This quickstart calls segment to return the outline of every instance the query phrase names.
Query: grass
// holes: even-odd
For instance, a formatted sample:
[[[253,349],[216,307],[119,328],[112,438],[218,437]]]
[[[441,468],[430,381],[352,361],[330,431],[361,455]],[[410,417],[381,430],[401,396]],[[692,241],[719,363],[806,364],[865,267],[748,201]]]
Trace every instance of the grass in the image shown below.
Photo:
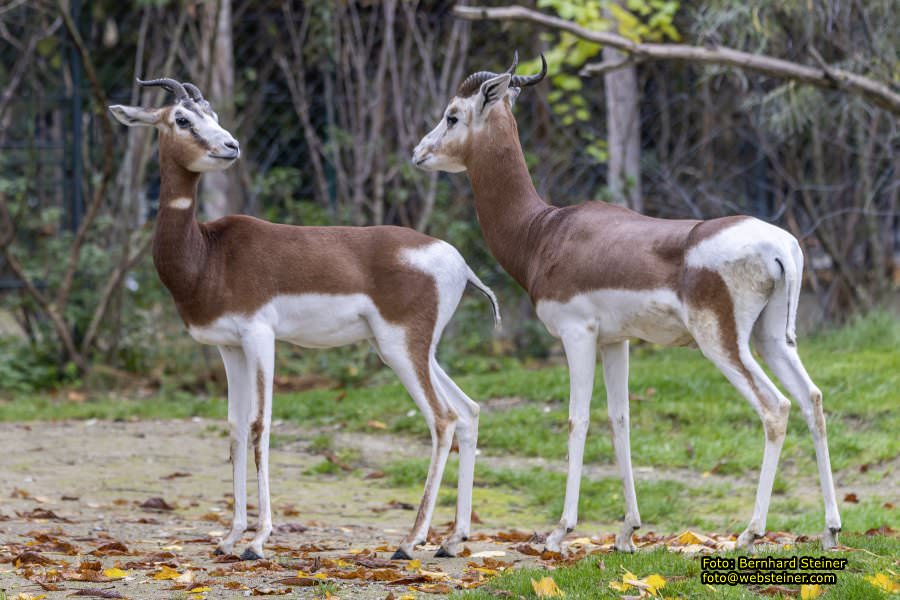
[[[700,582],[700,559],[658,549],[651,551],[627,555],[616,553],[591,556],[573,566],[548,571],[543,569],[519,569],[508,571],[476,591],[456,593],[450,597],[457,600],[493,600],[499,596],[493,592],[504,590],[513,594],[505,597],[532,599],[537,597],[532,588],[531,581],[550,575],[569,600],[619,598],[626,594],[639,595],[635,588],[621,593],[608,587],[610,582],[621,581],[626,569],[641,579],[655,573],[663,576],[668,582],[660,591],[660,597],[743,599],[759,599],[758,591],[767,586],[748,587],[722,585],[710,587]],[[895,538],[846,535],[843,542],[858,551],[842,553],[828,553],[829,557],[843,557],[848,559],[847,568],[837,572],[837,584],[826,587],[824,598],[850,598],[862,600],[888,598],[887,594],[871,584],[865,577],[897,569],[894,560],[900,553],[900,540]],[[818,544],[802,544],[792,548],[763,552],[761,556],[785,557],[798,556],[821,556],[822,552]],[[733,558],[747,554],[742,552],[726,552],[716,556]],[[797,590],[798,586],[782,586],[787,589]]]
[[[681,467],[724,474],[740,474],[757,469],[762,457],[763,433],[758,417],[717,370],[696,351],[688,349],[664,349],[642,346],[632,350],[630,387],[633,397],[631,408],[633,462],[639,466]],[[900,454],[900,412],[897,408],[897,391],[900,387],[900,321],[890,315],[879,313],[845,327],[801,342],[801,354],[810,373],[824,393],[832,461],[835,469],[889,460]],[[516,362],[499,372],[455,378],[471,397],[483,402],[498,397],[514,397],[521,400],[510,409],[492,410],[489,402],[481,417],[479,443],[483,452],[563,459],[566,454],[568,375],[564,366],[530,369]],[[370,419],[377,418],[393,433],[428,435],[421,415],[408,413],[414,405],[398,382],[381,386],[280,394],[274,404],[274,417],[307,425],[340,425],[350,430],[367,430]],[[0,404],[0,420],[179,418],[193,416],[225,418],[225,401],[172,392],[142,401],[99,396],[79,404],[46,396],[20,397]],[[598,369],[585,462],[613,464],[602,383],[602,369]],[[788,461],[812,456],[812,445],[801,412],[794,408],[782,457]]]

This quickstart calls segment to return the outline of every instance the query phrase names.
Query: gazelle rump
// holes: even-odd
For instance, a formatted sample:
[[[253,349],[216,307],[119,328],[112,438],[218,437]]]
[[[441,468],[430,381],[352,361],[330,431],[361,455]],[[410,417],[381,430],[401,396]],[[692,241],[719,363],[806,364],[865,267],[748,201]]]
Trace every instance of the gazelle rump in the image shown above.
[[[450,557],[469,533],[479,408],[444,372],[435,358],[436,346],[468,283],[488,296],[498,324],[499,312],[494,294],[482,284],[453,246],[410,229],[397,227],[301,227],[275,224],[247,216],[230,216],[208,223],[198,223],[195,216],[197,186],[201,172],[228,168],[239,156],[238,142],[218,124],[218,118],[195,86],[167,78],[140,84],[161,86],[175,94],[175,104],[157,109],[111,105],[110,112],[123,124],[153,126],[158,130],[161,177],[160,205],[153,246],[154,263],[192,337],[201,342],[218,346],[226,369],[234,492],[233,527],[217,548],[217,553],[230,553],[248,525],[246,477],[248,446],[252,442],[258,477],[259,519],[255,537],[240,557],[247,559],[263,557],[263,546],[272,529],[268,469],[275,340],[284,340],[304,347],[325,348],[369,340],[385,363],[395,371],[427,421],[432,440],[432,454],[425,489],[412,530],[402,541],[395,557],[408,559],[415,546],[425,540],[454,432],[458,438],[460,454],[456,527],[437,554]]]
[[[438,125],[420,141],[413,154],[413,163],[426,170],[467,171],[474,192],[476,212],[487,243],[497,260],[530,295],[540,321],[562,342],[570,373],[568,475],[562,520],[547,539],[548,549],[559,550],[563,538],[575,525],[598,342],[600,349],[616,459],[623,483],[626,508],[623,528],[616,538],[616,549],[633,552],[632,532],[641,526],[630,458],[628,387],[628,339],[637,338],[664,345],[696,345],[747,400],[763,421],[765,447],[755,506],[748,528],[739,536],[738,545],[748,547],[763,534],[775,473],[788,422],[789,402],[751,355],[750,341],[801,408],[814,442],[825,512],[824,547],[834,547],[841,527],[830,466],[821,393],[810,379],[796,351],[795,321],[804,260],[797,240],[786,231],[753,218],[740,216],[706,220],[672,220],[651,218],[621,207],[595,201],[561,208],[548,205],[537,195],[525,162],[511,106],[522,87],[535,84],[546,74],[546,61],[540,74],[527,77],[513,75],[516,63],[505,73],[478,72],[465,80],[449,103]]]

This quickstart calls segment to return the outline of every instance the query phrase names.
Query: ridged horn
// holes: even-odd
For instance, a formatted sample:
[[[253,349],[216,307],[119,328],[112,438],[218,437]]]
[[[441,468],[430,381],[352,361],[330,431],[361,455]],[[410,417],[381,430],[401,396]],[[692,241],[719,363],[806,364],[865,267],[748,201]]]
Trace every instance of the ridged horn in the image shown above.
[[[541,52],[541,56],[540,54],[542,65],[541,70],[538,74],[524,76],[520,75],[513,75],[510,82],[510,87],[526,87],[535,85],[541,81],[546,75],[548,66],[544,56]]]
[[[198,87],[193,84],[189,82],[183,82],[183,86],[193,101],[197,102],[201,102],[205,101],[204,97]]]
[[[140,86],[145,87],[159,86],[174,94],[177,102],[178,101],[189,99],[189,96],[184,86],[179,82],[170,78],[163,78],[144,81],[137,77],[137,82]]]
[[[480,87],[482,83],[500,75],[497,73],[486,71],[480,71],[472,74],[463,81],[458,88],[457,92],[457,96],[462,97],[468,97],[477,91]],[[518,53],[516,50],[511,66],[504,72],[511,74],[514,72],[518,64]]]

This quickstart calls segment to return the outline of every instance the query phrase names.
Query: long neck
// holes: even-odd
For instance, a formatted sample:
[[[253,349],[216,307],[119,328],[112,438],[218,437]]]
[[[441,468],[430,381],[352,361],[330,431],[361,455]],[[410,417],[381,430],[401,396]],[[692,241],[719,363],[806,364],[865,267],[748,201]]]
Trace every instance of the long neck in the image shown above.
[[[160,204],[153,244],[153,257],[159,276],[177,302],[190,297],[205,262],[207,249],[206,242],[195,216],[198,183],[200,175],[184,168],[172,160],[161,148],[160,155],[161,183],[160,190]]]
[[[466,165],[475,196],[475,207],[485,239],[492,253],[505,270],[524,288],[528,290],[528,269],[531,262],[530,255],[534,248],[541,218],[554,209],[540,198],[532,183],[521,147],[515,122],[507,108],[504,112],[495,111],[481,136],[486,142],[481,144],[477,138],[470,148]]]

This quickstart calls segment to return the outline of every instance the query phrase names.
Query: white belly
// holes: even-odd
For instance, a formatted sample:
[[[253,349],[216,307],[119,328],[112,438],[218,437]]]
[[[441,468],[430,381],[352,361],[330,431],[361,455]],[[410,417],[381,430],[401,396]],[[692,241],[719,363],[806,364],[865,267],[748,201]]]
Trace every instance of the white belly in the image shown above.
[[[254,327],[263,326],[271,328],[277,339],[308,348],[326,348],[346,345],[371,338],[372,334],[369,323],[378,313],[370,298],[363,294],[338,295],[318,294],[278,296],[251,315],[235,314],[223,315],[210,324],[202,327],[190,326],[189,333],[198,342],[214,345],[240,345],[244,332]]]
[[[611,290],[596,290],[577,295],[565,302],[539,300],[535,310],[552,335],[559,337],[569,328],[586,328],[596,332],[600,343],[610,343],[635,338],[663,345],[684,345],[692,342],[692,337],[686,329],[683,306],[674,292],[666,289],[636,291],[615,289]]]

